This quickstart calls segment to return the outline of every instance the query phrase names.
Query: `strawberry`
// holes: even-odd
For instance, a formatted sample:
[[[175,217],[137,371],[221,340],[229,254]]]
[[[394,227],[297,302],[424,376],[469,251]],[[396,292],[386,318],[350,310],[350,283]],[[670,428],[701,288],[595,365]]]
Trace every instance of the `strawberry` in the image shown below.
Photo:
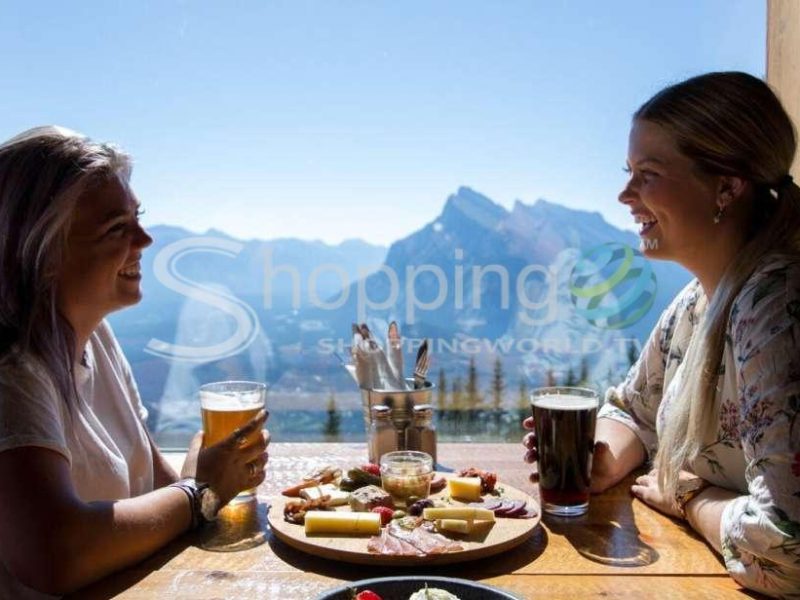
[[[371,512],[379,514],[381,519],[381,525],[384,526],[391,522],[395,510],[385,506],[377,506],[372,509]]]
[[[366,590],[359,593],[355,596],[355,600],[383,600],[380,596],[374,592],[370,590]]]
[[[366,464],[360,467],[363,471],[379,477],[381,476],[380,468],[379,465],[370,463],[372,464]]]

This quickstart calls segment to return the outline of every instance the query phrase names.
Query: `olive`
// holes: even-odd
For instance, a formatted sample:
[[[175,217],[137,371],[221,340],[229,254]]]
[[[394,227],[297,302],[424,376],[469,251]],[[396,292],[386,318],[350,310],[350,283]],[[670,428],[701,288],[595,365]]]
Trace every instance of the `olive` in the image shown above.
[[[393,520],[396,519],[404,518],[406,516],[406,512],[398,509],[393,512],[392,517]]]
[[[408,510],[408,514],[412,516],[421,516],[425,508],[433,507],[434,504],[432,500],[428,499],[423,499],[416,502],[409,506]]]

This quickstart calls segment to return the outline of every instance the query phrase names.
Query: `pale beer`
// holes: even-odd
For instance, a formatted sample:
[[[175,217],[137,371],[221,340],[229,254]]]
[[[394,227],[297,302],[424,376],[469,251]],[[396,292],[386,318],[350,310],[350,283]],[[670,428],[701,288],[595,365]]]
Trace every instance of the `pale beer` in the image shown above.
[[[199,392],[204,435],[203,440],[203,447],[208,447],[222,441],[228,437],[237,429],[242,427],[255,417],[265,405],[266,386],[260,383],[241,381],[226,381],[202,385]],[[255,488],[244,491],[235,498],[234,502],[245,501],[256,494]],[[247,436],[246,445],[257,442],[262,433],[260,428]]]
[[[203,447],[214,445],[227,437],[236,429],[244,425],[258,414],[260,407],[245,409],[238,408],[238,404],[228,407],[223,404],[219,404],[213,408],[201,407],[204,434]],[[257,440],[262,431],[258,430],[248,436],[248,444]]]

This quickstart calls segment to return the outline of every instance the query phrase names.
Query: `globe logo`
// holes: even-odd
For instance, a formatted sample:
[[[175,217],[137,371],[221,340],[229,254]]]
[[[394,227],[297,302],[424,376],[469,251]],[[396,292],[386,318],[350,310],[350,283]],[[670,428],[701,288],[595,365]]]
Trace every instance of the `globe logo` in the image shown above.
[[[607,243],[592,248],[584,252],[573,268],[569,281],[570,296],[577,312],[591,324],[606,329],[623,329],[636,323],[645,315],[654,303],[657,286],[656,276],[650,264],[639,251],[620,243]]]

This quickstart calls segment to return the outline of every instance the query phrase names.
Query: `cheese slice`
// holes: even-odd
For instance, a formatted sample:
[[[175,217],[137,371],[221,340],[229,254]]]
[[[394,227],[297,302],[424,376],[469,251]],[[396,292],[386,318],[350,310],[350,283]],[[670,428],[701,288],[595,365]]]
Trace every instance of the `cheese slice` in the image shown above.
[[[329,505],[334,507],[339,506],[344,506],[349,504],[350,493],[340,490],[336,489],[329,493],[330,497]]]
[[[306,488],[300,491],[300,496],[307,500],[317,500],[324,496],[330,496],[329,505],[334,507],[348,504],[349,492],[345,492],[341,490],[334,484],[323,484],[323,485]]]
[[[467,534],[471,532],[473,528],[473,520],[451,519],[440,519],[435,521],[435,526],[438,531],[448,531],[463,534]]]
[[[376,513],[321,511],[308,511],[305,516],[305,533],[336,533],[360,535],[368,534],[373,535],[380,533],[381,523],[380,515]]]
[[[463,477],[459,478],[452,478],[448,480],[448,489],[451,497],[472,501],[479,501],[481,498],[481,481],[480,477]]]
[[[460,507],[427,508],[423,510],[423,518],[427,520],[452,519],[466,520],[495,521],[495,515],[493,511],[484,508],[463,506]]]

